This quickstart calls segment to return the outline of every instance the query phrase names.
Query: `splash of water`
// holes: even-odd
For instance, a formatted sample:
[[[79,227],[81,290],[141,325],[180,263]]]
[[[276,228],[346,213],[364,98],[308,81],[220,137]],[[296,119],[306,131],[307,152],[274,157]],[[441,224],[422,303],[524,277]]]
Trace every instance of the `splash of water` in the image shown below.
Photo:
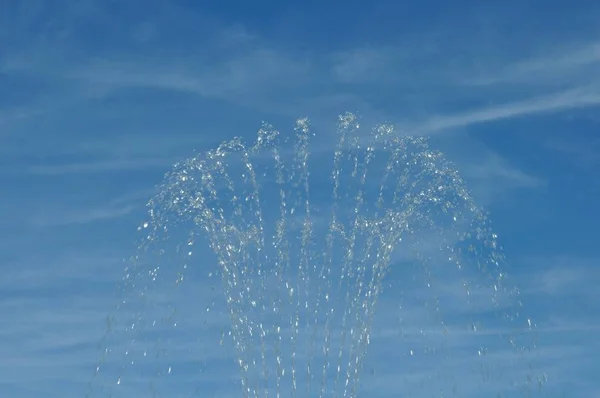
[[[239,138],[223,143],[217,148],[178,164],[166,177],[158,193],[149,203],[150,219],[143,229],[149,231],[145,247],[160,241],[160,236],[173,238],[174,230],[188,229],[184,247],[190,257],[200,235],[205,235],[215,256],[231,326],[230,333],[240,374],[242,393],[245,398],[274,397],[356,397],[360,389],[360,379],[372,334],[373,319],[387,274],[398,264],[393,257],[398,251],[411,252],[417,258],[427,258],[433,241],[435,251],[442,254],[447,267],[461,268],[475,264],[489,279],[492,301],[498,306],[497,294],[504,291],[504,276],[499,267],[504,260],[486,216],[474,203],[457,171],[440,152],[429,148],[425,139],[397,135],[391,125],[381,125],[362,135],[356,116],[347,112],[339,118],[337,143],[330,159],[311,158],[310,147],[311,134],[307,118],[297,120],[294,135],[285,136],[266,123],[259,131],[256,141],[248,146]],[[203,267],[208,265],[190,259],[185,266]],[[146,274],[146,280],[156,278],[158,267]],[[182,282],[186,273],[178,273],[177,283]],[[426,249],[423,236],[428,236]]]

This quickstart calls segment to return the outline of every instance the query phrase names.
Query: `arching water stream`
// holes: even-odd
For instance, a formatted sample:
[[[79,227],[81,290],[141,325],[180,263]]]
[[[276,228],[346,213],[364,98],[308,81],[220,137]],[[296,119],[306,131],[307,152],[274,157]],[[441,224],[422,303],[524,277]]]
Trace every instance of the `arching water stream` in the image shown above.
[[[232,340],[243,398],[357,397],[361,391],[360,381],[373,334],[373,322],[388,274],[400,265],[396,253],[409,253],[423,273],[446,272],[469,275],[476,268],[487,290],[486,298],[504,319],[513,321],[519,309],[504,310],[501,304],[505,298],[515,299],[504,286],[503,256],[487,218],[475,204],[455,167],[438,151],[429,148],[425,138],[398,136],[391,125],[381,125],[366,133],[360,130],[356,116],[348,113],[339,117],[338,142],[328,155],[311,156],[311,131],[307,119],[297,120],[294,133],[286,136],[265,123],[251,145],[237,138],[180,163],[165,178],[157,194],[149,203],[150,219],[141,228],[145,235],[142,252],[164,255],[165,241],[175,242],[181,262],[162,261],[160,266],[128,268],[126,285],[143,299],[157,278],[169,278],[178,286],[199,268],[211,269],[210,274],[219,276],[230,328],[224,335]],[[140,306],[126,328],[133,343],[143,340],[139,333],[149,337],[153,326]],[[135,343],[130,345],[122,362],[135,365],[148,355],[148,350],[140,348],[134,360]],[[199,245],[208,245],[214,255],[195,256]],[[159,373],[168,376],[173,370],[165,365]],[[126,377],[119,373],[117,385],[125,384]],[[516,351],[519,347],[514,339],[506,338]],[[469,282],[464,282],[466,297],[469,293]],[[197,389],[196,396],[210,396]],[[176,326],[174,318],[164,317]]]

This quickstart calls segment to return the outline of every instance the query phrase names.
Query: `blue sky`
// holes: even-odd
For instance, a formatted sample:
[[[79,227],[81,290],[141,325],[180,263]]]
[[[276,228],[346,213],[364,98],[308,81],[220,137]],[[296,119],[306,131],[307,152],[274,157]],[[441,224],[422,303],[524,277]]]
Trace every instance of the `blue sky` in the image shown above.
[[[399,134],[425,135],[455,163],[479,205],[488,210],[508,259],[506,270],[520,289],[524,307],[535,322],[538,349],[511,365],[517,354],[499,351],[485,359],[502,385],[527,363],[547,377],[542,397],[588,397],[600,395],[597,378],[600,318],[597,308],[600,267],[597,233],[600,157],[600,34],[598,5],[591,1],[565,2],[385,2],[221,2],[210,5],[189,1],[84,1],[7,1],[0,11],[0,181],[4,189],[0,199],[0,264],[3,276],[0,286],[1,338],[0,392],[11,397],[82,397],[98,357],[97,346],[104,332],[106,315],[113,311],[125,259],[135,254],[136,228],[145,217],[145,203],[172,164],[237,135],[251,139],[264,119],[281,129],[291,129],[296,118],[309,116],[319,138],[317,149],[327,150],[338,114],[348,110],[359,113],[364,123],[393,122]],[[434,396],[437,388],[450,392],[454,383],[468,396],[478,391],[497,392],[501,387],[470,372],[469,357],[482,345],[472,334],[459,332],[440,338],[441,327],[425,317],[422,303],[399,309],[393,293],[380,302],[378,324],[362,384],[367,397]],[[206,326],[194,310],[218,303],[219,293],[198,287],[180,297],[179,312],[205,336],[191,354],[203,371],[176,394],[200,391],[200,396],[239,397],[230,348],[218,344],[227,322],[214,310]],[[416,360],[405,353],[428,345],[427,338],[449,350],[444,362],[434,356]],[[426,335],[397,337],[399,328],[433,330]],[[187,360],[184,344],[171,348],[171,361]],[[460,307],[465,299],[448,290],[446,299]],[[210,287],[211,281],[198,281],[200,287]]]

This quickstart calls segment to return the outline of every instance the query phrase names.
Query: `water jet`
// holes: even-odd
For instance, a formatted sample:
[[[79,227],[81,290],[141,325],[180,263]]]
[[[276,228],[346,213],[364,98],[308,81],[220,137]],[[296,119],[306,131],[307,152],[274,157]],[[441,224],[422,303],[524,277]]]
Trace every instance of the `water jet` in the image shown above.
[[[410,254],[424,272],[432,271],[426,264],[434,259],[443,272],[466,272],[475,269],[486,279],[491,305],[501,310],[505,275],[501,269],[504,258],[487,216],[474,202],[456,168],[440,152],[430,148],[425,138],[398,135],[391,125],[379,125],[364,134],[355,115],[348,113],[339,116],[337,143],[326,156],[311,157],[311,132],[308,119],[298,119],[293,134],[285,135],[264,123],[253,143],[246,144],[240,137],[179,163],[167,175],[149,204],[149,219],[140,228],[144,235],[141,252],[164,256],[161,267],[129,267],[125,278],[129,291],[137,290],[138,298],[148,297],[157,278],[170,278],[174,285],[182,285],[188,274],[202,267],[221,278],[221,287],[230,327],[224,334],[232,343],[243,398],[318,397],[358,397],[364,364],[373,335],[373,321],[388,273],[400,264],[393,257],[399,251]],[[142,317],[143,309],[138,307],[127,329],[137,340],[155,326]],[[165,241],[175,242],[181,260],[178,264],[165,260]],[[198,245],[207,244],[215,257],[193,257]],[[171,374],[171,367],[163,366],[160,375]],[[136,362],[127,349],[125,362]],[[176,324],[170,314],[162,318]]]

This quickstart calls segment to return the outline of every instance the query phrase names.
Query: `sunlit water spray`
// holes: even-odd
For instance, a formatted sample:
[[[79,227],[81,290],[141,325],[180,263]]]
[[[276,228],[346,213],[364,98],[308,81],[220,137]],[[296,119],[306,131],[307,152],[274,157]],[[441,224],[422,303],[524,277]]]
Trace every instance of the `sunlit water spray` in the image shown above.
[[[337,144],[326,161],[322,155],[311,157],[311,132],[307,118],[298,120],[293,134],[285,135],[264,123],[255,142],[248,144],[237,138],[174,166],[149,204],[150,219],[140,227],[146,236],[141,251],[165,256],[166,241],[176,240],[178,251],[185,257],[183,261],[144,268],[127,267],[126,290],[136,290],[141,304],[160,275],[173,275],[174,285],[181,285],[195,268],[211,268],[210,274],[220,275],[231,330],[223,334],[233,342],[243,398],[356,397],[360,390],[360,380],[372,335],[373,320],[387,275],[398,263],[396,252],[410,253],[423,273],[465,272],[465,268],[477,268],[487,284],[491,305],[502,312],[502,300],[513,296],[505,287],[501,265],[504,260],[485,214],[475,205],[456,169],[437,151],[429,148],[425,139],[397,135],[391,125],[381,125],[366,133],[360,130],[356,116],[348,113],[339,117]],[[157,324],[144,315],[145,308],[136,306],[134,318],[125,328],[132,337],[122,363],[139,364],[148,354],[148,349],[133,347]],[[206,243],[212,250],[214,257],[194,255]],[[171,366],[165,365],[156,373],[166,377],[172,373]],[[127,379],[122,368],[115,383],[121,385]],[[518,310],[503,313],[505,319],[518,316]],[[176,327],[174,312],[164,317]],[[465,295],[469,296],[469,282],[464,282]],[[513,337],[509,339],[516,350],[520,347]]]

